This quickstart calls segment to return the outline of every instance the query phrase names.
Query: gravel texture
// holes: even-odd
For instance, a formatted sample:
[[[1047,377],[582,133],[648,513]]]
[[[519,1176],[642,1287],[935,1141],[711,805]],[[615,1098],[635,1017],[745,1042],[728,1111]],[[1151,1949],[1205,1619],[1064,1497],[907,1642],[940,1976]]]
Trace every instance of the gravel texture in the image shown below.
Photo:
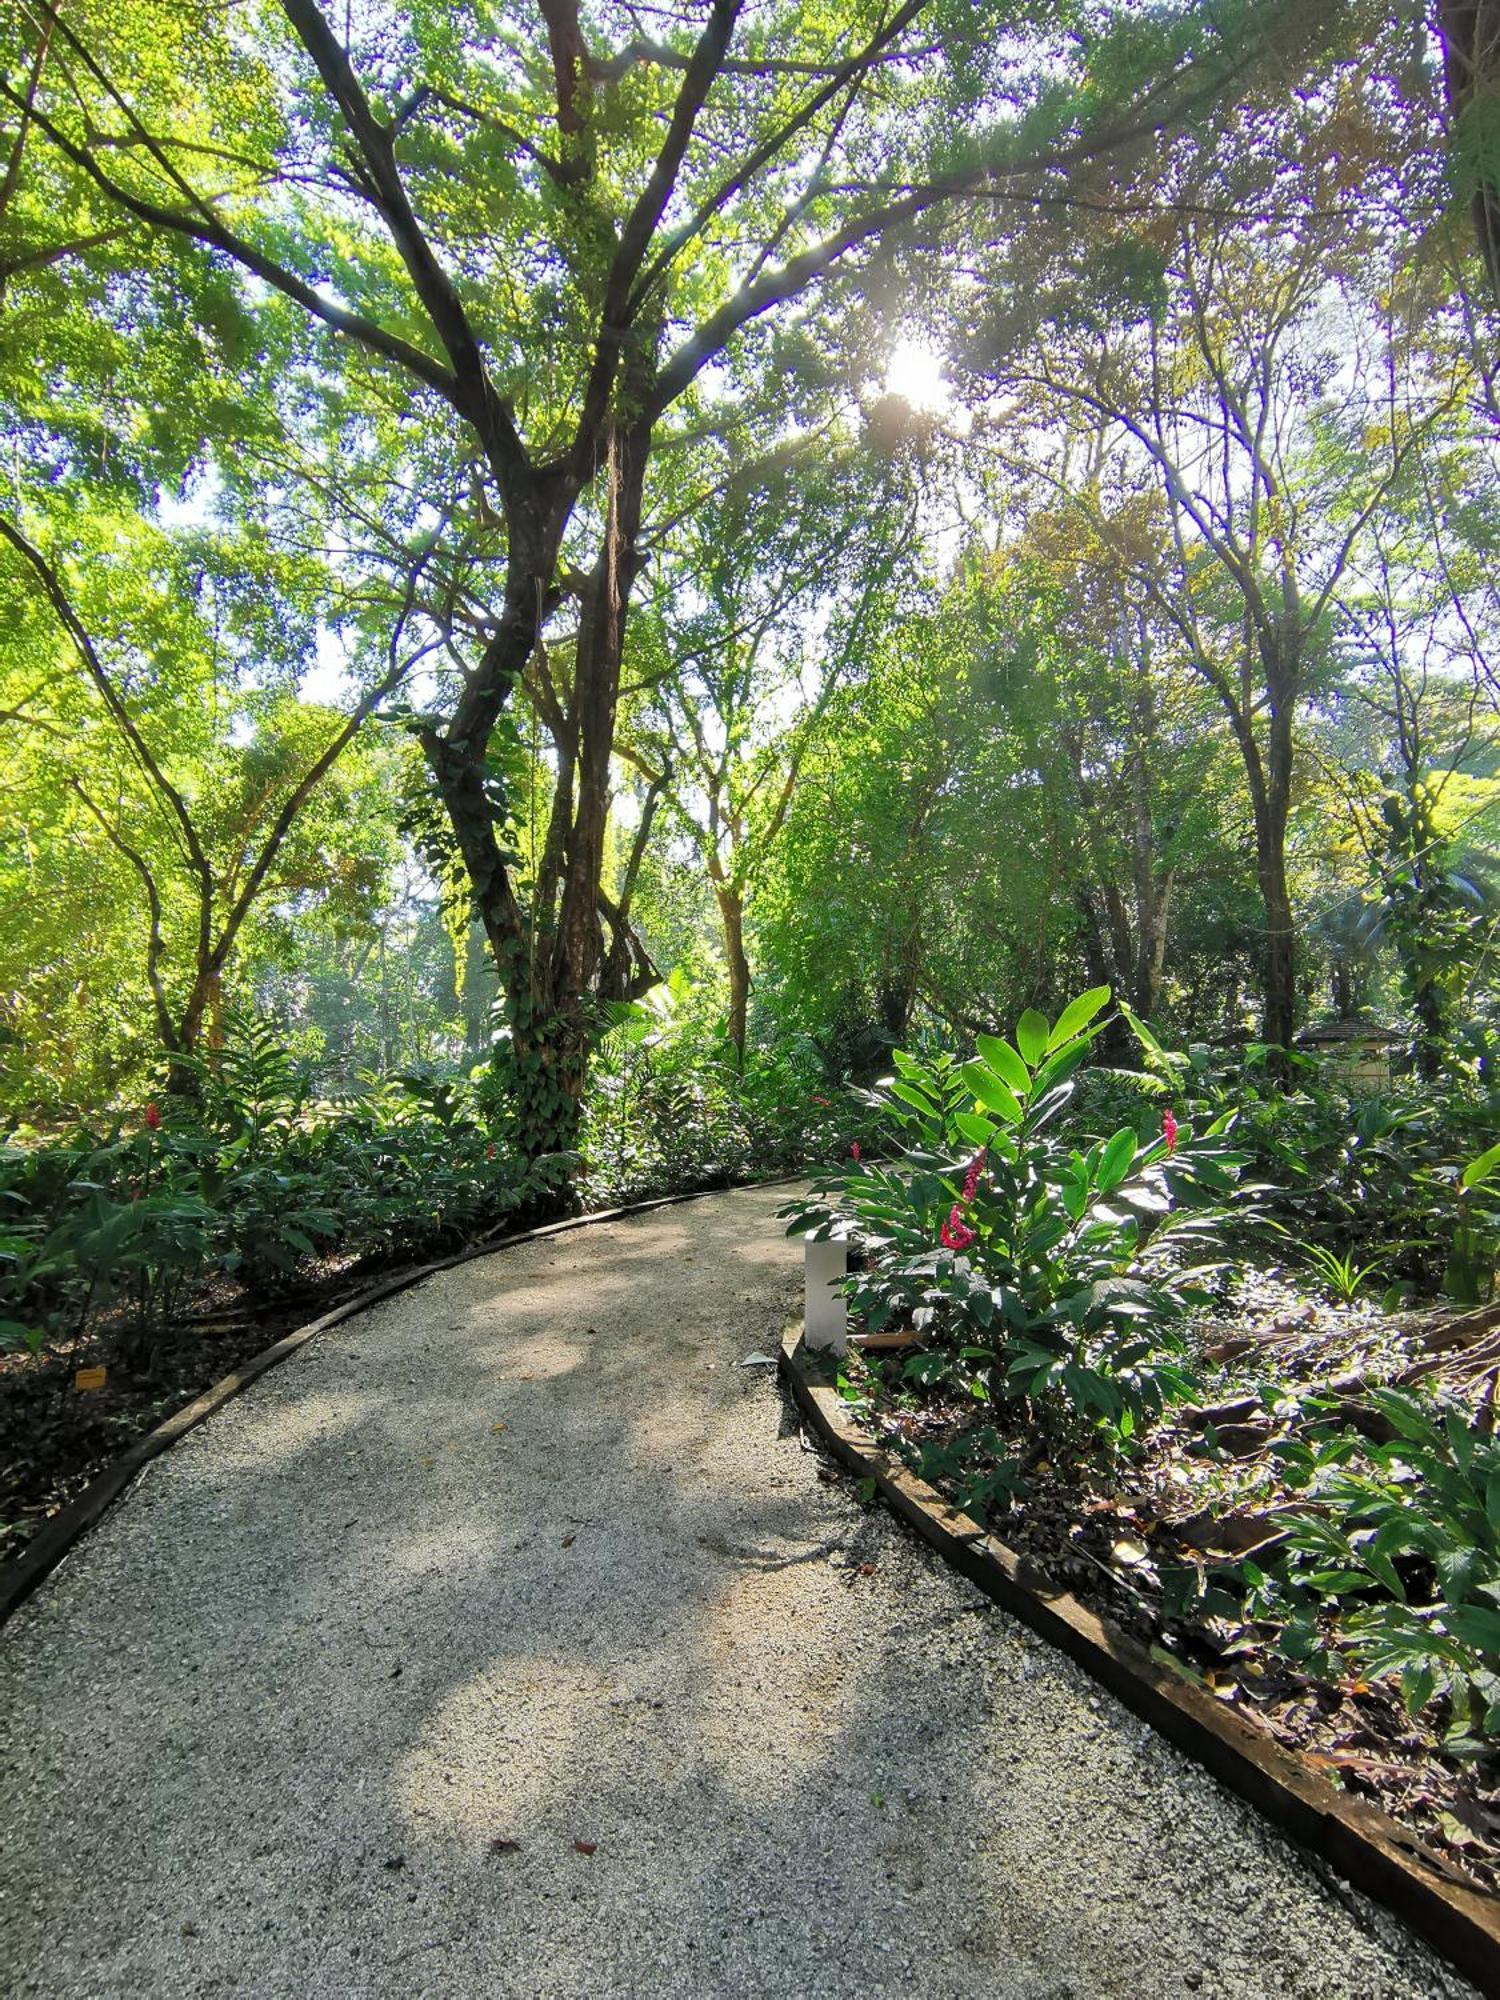
[[[169,2000],[169,1996],[525,1996],[775,1996],[1131,2000],[1191,1993],[1233,2000],[1424,2000],[1470,1993],[1398,1926],[1342,1889],[1081,1675],[991,1606],[807,1450],[763,1367],[796,1301],[800,1253],[772,1218],[784,1190],[720,1196],[519,1246],[440,1275],[319,1338],[157,1462],[19,1615],[0,1644],[0,1992],[9,2000]]]

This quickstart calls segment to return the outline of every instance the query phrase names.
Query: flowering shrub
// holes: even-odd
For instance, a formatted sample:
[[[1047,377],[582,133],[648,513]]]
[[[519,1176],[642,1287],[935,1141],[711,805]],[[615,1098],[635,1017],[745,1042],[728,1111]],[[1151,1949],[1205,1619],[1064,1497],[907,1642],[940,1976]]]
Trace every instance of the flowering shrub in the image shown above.
[[[1020,1017],[1013,1042],[981,1035],[973,1060],[895,1058],[895,1074],[864,1098],[891,1132],[898,1156],[888,1165],[855,1166],[817,1180],[812,1197],[788,1205],[789,1232],[819,1236],[852,1224],[868,1265],[848,1282],[850,1304],[872,1330],[909,1319],[929,1348],[906,1365],[914,1378],[931,1377],[946,1357],[963,1364],[974,1393],[991,1402],[1023,1400],[1052,1428],[1078,1424],[1118,1442],[1167,1401],[1190,1393],[1179,1326],[1210,1266],[1188,1266],[1186,1254],[1213,1244],[1242,1159],[1227,1145],[1228,1113],[1196,1138],[1168,1112],[1160,1139],[1143,1143],[1129,1126],[1080,1147],[1058,1133],[1076,1070],[1101,1027],[1108,989],[1082,994],[1052,1025],[1033,1010]]]

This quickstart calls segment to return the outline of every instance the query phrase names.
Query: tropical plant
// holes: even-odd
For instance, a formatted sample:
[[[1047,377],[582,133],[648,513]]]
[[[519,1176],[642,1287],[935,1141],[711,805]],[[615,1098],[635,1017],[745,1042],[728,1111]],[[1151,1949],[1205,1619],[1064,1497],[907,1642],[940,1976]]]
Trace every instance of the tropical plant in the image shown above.
[[[1210,1267],[1184,1264],[1184,1253],[1212,1247],[1242,1159],[1226,1143],[1232,1113],[1213,1121],[1194,1144],[1168,1110],[1158,1137],[1144,1144],[1130,1125],[1080,1147],[1060,1130],[1075,1071],[1101,1029],[1109,989],[1095,987],[1066,1007],[1054,1025],[1033,1009],[1020,1016],[1013,1041],[981,1034],[973,1060],[896,1058],[896,1074],[862,1098],[883,1117],[899,1149],[891,1163],[860,1163],[815,1182],[813,1195],[787,1206],[791,1231],[818,1236],[852,1225],[868,1263],[847,1286],[851,1305],[874,1330],[906,1317],[932,1348],[958,1353],[986,1401],[1028,1403],[1054,1429],[1074,1422],[1116,1441],[1191,1388],[1180,1327]],[[919,1355],[908,1365],[918,1377],[944,1365]]]
[[[1316,1243],[1305,1245],[1304,1256],[1307,1266],[1321,1281],[1335,1299],[1342,1303],[1349,1303],[1356,1299],[1367,1282],[1381,1274],[1384,1267],[1381,1259],[1359,1264],[1351,1251],[1340,1253]]]
[[[1481,1304],[1493,1296],[1500,1259],[1500,1142],[1468,1161],[1457,1176],[1456,1204],[1451,1253],[1444,1277],[1445,1289],[1462,1304]]]
[[[1402,1390],[1370,1390],[1367,1400],[1391,1433],[1389,1442],[1372,1442],[1347,1430],[1284,1446],[1281,1454],[1285,1480],[1304,1496],[1304,1510],[1283,1521],[1289,1538],[1274,1575],[1247,1566],[1252,1615],[1277,1621],[1281,1650],[1318,1670],[1395,1678],[1412,1714],[1440,1695],[1449,1701],[1449,1745],[1455,1749],[1500,1734],[1500,1445],[1482,1417]]]

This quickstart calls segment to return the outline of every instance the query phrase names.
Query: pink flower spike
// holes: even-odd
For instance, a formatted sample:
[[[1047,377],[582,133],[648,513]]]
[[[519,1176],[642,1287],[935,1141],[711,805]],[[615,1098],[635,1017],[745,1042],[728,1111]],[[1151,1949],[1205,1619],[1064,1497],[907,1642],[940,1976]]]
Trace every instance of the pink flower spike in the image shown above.
[[[959,1205],[955,1203],[940,1231],[940,1242],[942,1247],[954,1251],[962,1251],[970,1247],[976,1240],[976,1233],[963,1222]]]
[[[162,1121],[161,1113],[157,1104],[153,1101],[146,1106],[144,1115],[147,1128],[154,1132],[160,1128]]]
[[[861,1147],[857,1140],[851,1143],[850,1152],[851,1159],[858,1165],[861,1161]]]
[[[981,1149],[974,1157],[967,1170],[964,1182],[962,1199],[964,1205],[971,1205],[975,1197],[987,1155],[985,1150]]]
[[[1166,1143],[1167,1156],[1171,1156],[1175,1152],[1179,1130],[1179,1126],[1172,1109],[1169,1107],[1163,1111],[1162,1122],[1162,1133]]]

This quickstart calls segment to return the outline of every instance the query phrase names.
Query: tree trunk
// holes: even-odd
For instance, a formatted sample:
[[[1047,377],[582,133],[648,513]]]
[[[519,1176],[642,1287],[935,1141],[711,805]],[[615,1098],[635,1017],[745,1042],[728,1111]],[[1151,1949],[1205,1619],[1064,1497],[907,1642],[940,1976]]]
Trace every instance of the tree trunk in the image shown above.
[[[1500,307],[1500,179],[1495,172],[1490,146],[1475,144],[1475,113],[1482,119],[1491,114],[1500,79],[1500,9],[1493,0],[1439,0],[1435,23],[1443,45],[1445,94],[1447,101],[1450,149],[1460,168],[1457,178],[1471,177],[1470,207],[1475,238],[1489,282],[1493,304]]]
[[[1129,767],[1132,861],[1135,902],[1135,938],[1130,983],[1132,1009],[1145,1020],[1153,1017],[1160,1001],[1174,870],[1159,866],[1152,806],[1152,776],[1156,738],[1156,710],[1148,657],[1143,649],[1138,662],[1135,707],[1135,736]]]
[[[1278,811],[1276,798],[1254,797],[1258,881],[1263,905],[1265,929],[1262,975],[1263,1010],[1262,1037],[1274,1050],[1290,1050],[1294,1038],[1296,1003],[1296,941],[1285,859],[1286,814],[1284,806]],[[1273,1065],[1285,1072],[1285,1063]]]
[[[714,886],[721,917],[729,982],[728,1034],[742,1061],[746,1045],[750,969],[744,945],[744,906],[742,893],[730,882],[721,882]]]
[[[1159,878],[1149,869],[1139,884],[1136,938],[1137,948],[1132,981],[1132,1008],[1143,1019],[1153,1018],[1159,1006],[1164,970],[1169,917],[1175,870],[1168,869]]]
[[[1298,648],[1283,631],[1259,633],[1257,641],[1269,702],[1264,747],[1256,732],[1254,713],[1247,700],[1228,707],[1229,719],[1242,754],[1252,806],[1258,880],[1264,915],[1264,947],[1261,955],[1262,1039],[1276,1052],[1292,1049],[1296,1015],[1296,936],[1286,871],[1286,835],[1290,809],[1294,746],[1294,722],[1301,676]],[[1271,1072],[1284,1080],[1291,1074],[1285,1055],[1272,1055]]]
[[[523,673],[555,595],[555,570],[573,496],[565,490],[551,497],[536,488],[507,511],[510,550],[505,599],[499,621],[446,729],[425,728],[420,739],[468,878],[474,913],[483,929],[507,1005],[510,1035],[503,1057],[516,1145],[525,1156],[571,1150],[577,1134],[577,1097],[562,1051],[551,1046],[560,1026],[554,1019],[548,967],[533,957],[533,935],[515,893],[502,840],[504,804],[493,797],[487,755],[494,730]]]

